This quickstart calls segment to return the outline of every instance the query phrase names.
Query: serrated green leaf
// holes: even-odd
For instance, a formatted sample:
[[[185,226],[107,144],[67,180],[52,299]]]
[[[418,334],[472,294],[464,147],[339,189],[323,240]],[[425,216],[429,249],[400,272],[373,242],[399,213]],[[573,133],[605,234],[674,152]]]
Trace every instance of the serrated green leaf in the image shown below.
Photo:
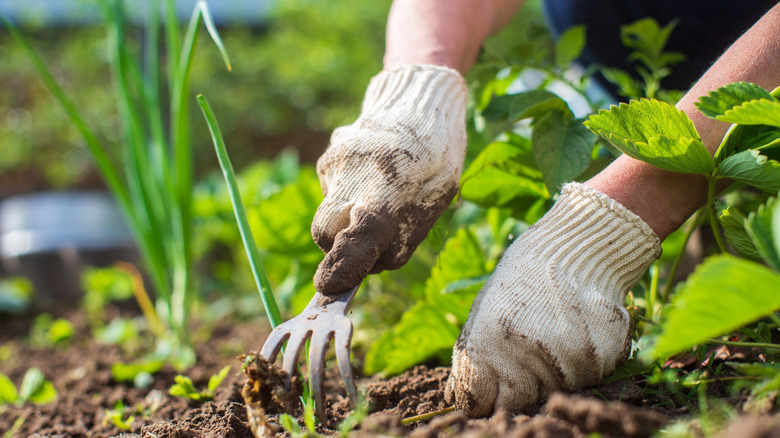
[[[417,364],[437,355],[449,354],[460,332],[460,328],[452,322],[447,320],[446,316],[435,306],[424,302],[418,302],[403,314],[401,320],[392,330],[385,333],[369,348],[364,365],[366,374],[374,374],[380,372],[390,375],[398,374]]]
[[[552,193],[558,191],[563,183],[571,181],[581,174],[590,164],[596,137],[578,121],[571,121],[558,111],[552,111],[534,123],[532,133],[533,155],[540,169],[548,191]]]
[[[22,401],[29,401],[33,395],[41,388],[45,380],[45,375],[38,369],[33,367],[28,369],[23,377],[23,379],[19,389],[19,399]]]
[[[30,396],[28,400],[33,403],[41,405],[50,403],[56,400],[58,396],[56,389],[52,383],[45,379],[35,392]]]
[[[649,354],[650,357],[660,357],[664,358],[703,342],[710,338],[725,334],[780,309],[780,294],[777,293],[780,282],[780,275],[757,263],[727,255],[717,255],[709,258],[703,262],[680,288],[671,306],[665,313],[665,319],[662,324],[662,332]]]
[[[773,98],[771,99],[759,99],[750,101],[734,107],[728,110],[722,115],[717,117],[718,120],[730,123],[734,123],[748,125],[766,125],[780,127],[780,102]]]
[[[0,405],[6,404],[15,403],[19,400],[19,396],[15,386],[11,380],[4,374],[0,373]]]
[[[646,162],[662,169],[675,172],[705,174],[711,172],[715,166],[714,160],[703,144],[692,122],[685,113],[671,105],[654,99],[642,99],[628,104],[622,103],[618,106],[611,106],[609,110],[600,110],[598,114],[590,116],[584,124],[587,128],[608,141],[624,153],[636,159]]]
[[[232,366],[227,365],[220,370],[217,374],[211,376],[207,386],[209,394],[213,394],[222,382],[227,376]]]
[[[566,67],[579,57],[585,46],[586,40],[585,25],[577,25],[569,28],[559,38],[555,45],[555,64],[560,67]]]
[[[761,257],[766,263],[777,271],[780,271],[780,253],[774,244],[773,233],[773,211],[778,203],[776,198],[770,198],[766,203],[762,205],[755,211],[750,214],[745,222],[745,228],[752,241]]]
[[[727,85],[709,93],[707,96],[703,96],[696,104],[697,108],[706,116],[712,118],[717,118],[733,108],[746,102],[758,99],[774,99],[768,91],[757,85],[746,82],[735,82]]]
[[[719,176],[731,179],[751,185],[765,191],[772,193],[776,193],[780,188],[780,162],[769,159],[756,150],[749,150],[737,153],[727,158],[720,164],[718,172]]]
[[[754,261],[760,261],[761,257],[756,248],[752,240],[745,229],[745,222],[746,218],[740,210],[734,207],[729,207],[720,214],[720,222],[728,242],[738,253]]]
[[[780,159],[780,129],[771,126],[763,125],[732,125],[727,132],[718,149],[715,156],[717,162],[719,162],[735,153],[749,149],[757,149],[770,158],[775,159]]]

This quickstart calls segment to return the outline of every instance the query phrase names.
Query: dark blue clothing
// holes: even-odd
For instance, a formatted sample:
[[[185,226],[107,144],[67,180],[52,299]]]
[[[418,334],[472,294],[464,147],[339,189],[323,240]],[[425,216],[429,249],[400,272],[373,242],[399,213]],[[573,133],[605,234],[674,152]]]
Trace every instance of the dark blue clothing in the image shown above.
[[[630,51],[622,45],[619,30],[621,26],[646,17],[652,17],[662,26],[675,19],[679,21],[668,42],[666,50],[680,52],[686,56],[686,61],[672,67],[672,75],[662,80],[662,87],[669,89],[688,89],[729,46],[776,4],[776,0],[553,0],[545,0],[545,12],[552,31],[556,37],[571,26],[582,24],[586,26],[587,45],[580,60],[585,66],[596,63],[621,68],[632,73],[634,69],[625,61]]]

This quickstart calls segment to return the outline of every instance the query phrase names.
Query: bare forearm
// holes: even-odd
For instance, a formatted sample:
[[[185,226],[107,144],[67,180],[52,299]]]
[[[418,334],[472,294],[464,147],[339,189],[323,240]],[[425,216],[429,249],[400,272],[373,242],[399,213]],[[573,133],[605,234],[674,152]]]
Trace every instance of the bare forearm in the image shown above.
[[[700,176],[667,172],[625,156],[621,156],[605,170],[586,183],[616,200],[642,218],[663,239],[680,226],[706,199],[706,180]],[[676,106],[682,110],[692,119],[707,149],[714,154],[729,125],[706,117],[693,104],[709,92],[729,83],[740,81],[752,82],[770,90],[780,84],[780,31],[780,4],[771,10],[724,53],[721,57],[686,94]]]
[[[395,0],[388,20],[386,49],[384,63],[386,69],[405,64],[433,64],[449,67],[464,73],[473,65],[482,43],[486,37],[500,29],[526,0]]]

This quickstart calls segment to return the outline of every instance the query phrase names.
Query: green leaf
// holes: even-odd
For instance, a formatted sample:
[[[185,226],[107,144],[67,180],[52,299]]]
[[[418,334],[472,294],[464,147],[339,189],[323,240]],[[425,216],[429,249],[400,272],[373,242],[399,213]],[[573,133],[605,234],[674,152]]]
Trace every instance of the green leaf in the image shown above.
[[[309,167],[301,171],[299,180],[293,184],[286,185],[277,193],[259,202],[257,206],[247,209],[248,220],[258,246],[270,252],[300,256],[305,255],[313,256],[318,262],[321,257],[321,252],[312,239],[310,229],[316,211],[323,198],[321,189],[315,171]]]
[[[780,162],[768,159],[757,150],[749,150],[737,153],[727,158],[719,165],[718,176],[731,179],[751,185],[765,191],[772,193],[776,193],[780,188]]]
[[[553,93],[546,90],[532,90],[514,94],[494,97],[488,106],[483,112],[483,116],[488,120],[493,121],[508,120],[512,122],[527,118],[532,118],[541,116],[552,110],[558,110],[568,115],[571,115],[571,111],[565,101]]]
[[[28,369],[24,376],[19,389],[19,399],[23,401],[28,401],[34,393],[35,393],[42,387],[45,377],[39,369],[33,367],[33,368]]]
[[[227,376],[231,368],[232,367],[228,365],[223,368],[216,374],[210,377],[207,387],[208,393],[213,394],[218,387]]]
[[[11,380],[4,374],[0,373],[0,405],[7,404],[15,403],[19,400],[19,396],[15,386]]]
[[[768,91],[757,85],[746,82],[735,82],[727,85],[709,93],[708,96],[703,96],[696,104],[697,108],[706,116],[712,118],[717,118],[733,108],[746,102],[757,99],[769,99],[774,100]]]
[[[715,166],[714,160],[703,144],[692,122],[685,113],[669,104],[652,99],[642,99],[628,104],[622,103],[618,106],[611,106],[609,110],[600,110],[598,114],[590,116],[584,123],[590,130],[607,140],[622,152],[636,159],[646,162],[662,169],[675,172],[705,174],[711,172]]]
[[[559,67],[566,67],[579,57],[585,46],[586,40],[585,25],[577,25],[569,28],[561,35],[555,46],[555,64]]]
[[[727,333],[780,309],[780,296],[777,292],[780,281],[780,275],[757,263],[727,255],[718,255],[709,258],[703,262],[680,288],[670,309],[665,312],[666,318],[662,325],[662,332],[648,356],[664,358],[703,342],[710,338]]]
[[[717,116],[717,120],[733,123],[748,125],[766,125],[780,127],[780,102],[774,99],[759,99],[743,103],[728,110],[721,116]]]
[[[774,245],[776,253],[780,253],[780,201],[776,200],[774,208],[772,214],[772,225],[771,225],[774,241]],[[778,194],[779,199],[780,198],[780,194]]]
[[[169,395],[188,398],[196,401],[201,399],[201,394],[196,389],[192,381],[189,377],[182,375],[178,375],[174,377],[175,382],[169,390]]]
[[[448,320],[438,307],[424,302],[418,302],[404,313],[399,323],[391,330],[385,333],[369,348],[364,365],[366,374],[374,374],[380,372],[391,375],[400,373],[415,365],[431,358],[438,354],[445,354],[449,353],[459,334],[460,328],[452,322]]]
[[[482,285],[481,281],[475,281],[468,284],[461,283],[465,279],[471,279],[480,278],[488,274],[486,258],[475,233],[467,228],[461,228],[450,238],[446,242],[434,265],[429,278],[425,284],[425,295],[429,303],[436,305],[440,313],[453,316],[459,325],[465,323],[472,302]],[[454,288],[453,283],[460,283],[460,287]]]
[[[462,175],[460,185],[460,195],[465,199],[485,207],[505,207],[510,208],[521,216],[526,213],[527,209],[541,199],[546,200],[550,196],[543,181],[532,154],[530,140],[511,135],[506,141],[499,141],[489,144],[475,159]]]
[[[562,184],[573,180],[583,172],[590,164],[596,137],[577,120],[571,120],[567,118],[559,111],[551,111],[546,115],[535,121],[532,131],[533,154],[540,169],[547,188],[549,192],[557,192]]]
[[[50,403],[56,400],[58,393],[51,381],[44,380],[37,390],[29,397],[29,401],[33,403],[41,405]]]
[[[745,222],[746,218],[740,210],[734,207],[729,207],[723,211],[720,217],[720,222],[728,242],[738,253],[754,261],[760,261],[761,257],[756,248],[751,238],[745,229]]]
[[[735,153],[749,149],[754,149],[761,150],[762,154],[774,159],[780,159],[780,129],[771,126],[763,125],[732,125],[727,132],[716,152],[715,158],[718,163]]]
[[[633,99],[638,99],[644,96],[642,85],[627,72],[623,70],[615,68],[608,68],[604,67],[599,70],[609,82],[617,86],[620,95]]]
[[[750,213],[745,223],[745,228],[762,259],[773,268],[777,271],[780,271],[780,252],[774,244],[773,237],[773,211],[778,203],[776,198],[770,198],[766,203],[762,205],[754,212]]]
[[[117,382],[130,382],[134,380],[138,374],[144,372],[150,374],[154,374],[161,370],[164,362],[157,360],[142,359],[127,364],[120,362],[115,362],[111,367],[113,379]]]

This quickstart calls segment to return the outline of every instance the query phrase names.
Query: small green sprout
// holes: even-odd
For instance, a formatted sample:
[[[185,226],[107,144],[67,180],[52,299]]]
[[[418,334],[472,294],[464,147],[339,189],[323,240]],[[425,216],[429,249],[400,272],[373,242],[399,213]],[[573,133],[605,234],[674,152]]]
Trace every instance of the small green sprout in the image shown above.
[[[112,410],[106,409],[103,421],[103,425],[106,426],[110,422],[119,429],[125,431],[129,431],[136,416],[130,415],[128,418],[124,419],[125,412],[127,409],[121,401],[118,401]]]
[[[0,372],[0,405],[13,404],[20,405],[29,402],[40,405],[51,403],[57,398],[58,394],[54,386],[50,381],[46,380],[42,372],[36,368],[29,368],[25,374],[18,391],[11,380],[5,375]]]
[[[229,373],[231,367],[228,365],[223,368],[216,374],[211,376],[206,389],[202,391],[198,391],[189,377],[182,375],[175,376],[175,384],[169,389],[169,394],[173,396],[182,397],[197,401],[207,401],[213,399],[215,391]]]
[[[62,318],[55,319],[50,313],[44,313],[36,317],[30,330],[30,342],[33,346],[48,347],[67,344],[73,337],[75,333],[75,329],[73,325],[69,320]]]

